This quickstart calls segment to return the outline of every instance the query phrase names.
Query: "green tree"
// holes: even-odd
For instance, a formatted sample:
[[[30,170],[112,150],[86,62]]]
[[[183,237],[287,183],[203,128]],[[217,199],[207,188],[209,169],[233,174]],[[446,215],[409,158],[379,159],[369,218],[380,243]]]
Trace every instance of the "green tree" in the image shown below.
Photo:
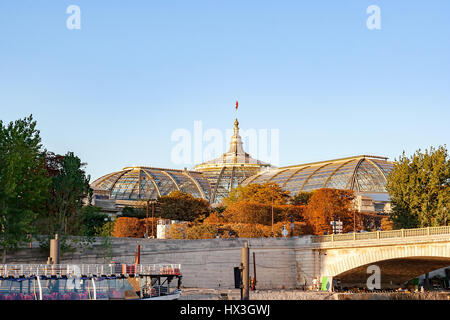
[[[308,205],[309,202],[314,191],[310,192],[302,191],[290,198],[290,203],[293,205]]]
[[[209,215],[209,204],[206,200],[193,197],[191,194],[184,193],[180,191],[174,191],[169,194],[170,195],[159,197],[158,200],[160,207],[160,215],[162,218],[169,219],[187,221],[201,220],[205,218]]]
[[[101,208],[89,205],[82,208],[81,213],[81,230],[80,235],[88,237],[93,237],[98,235],[99,230],[102,230],[103,225],[107,223],[110,220],[107,214],[101,212]]]
[[[146,218],[146,210],[145,206],[146,206],[145,202],[142,203],[144,203],[143,207],[129,207],[127,206],[122,209],[122,213],[121,216],[124,217],[134,217],[140,219]],[[149,213],[150,216],[151,214],[151,204],[150,206]]]
[[[107,220],[101,227],[97,227],[95,228],[95,232],[96,236],[102,237],[101,246],[104,256],[104,263],[107,263],[112,260],[113,256],[113,250],[111,238],[114,230],[114,224],[115,222],[110,219]]]
[[[100,237],[104,237],[106,242],[108,241],[110,237],[112,237],[114,230],[115,220],[113,220],[110,218],[100,227],[95,227],[95,235]]]
[[[90,198],[92,193],[89,183],[90,177],[85,174],[84,168],[86,164],[82,163],[80,159],[71,152],[68,152],[65,156],[61,156],[50,153],[47,154],[47,171],[52,180],[50,192],[51,195],[47,202],[47,213],[43,218],[44,221],[41,224],[44,229],[43,231],[51,237],[55,233],[67,235],[71,234],[75,235],[80,233],[83,222],[82,208],[83,204],[83,199]]]
[[[42,148],[39,132],[36,128],[36,124],[31,115],[29,117],[11,122],[6,127],[0,119],[0,245],[3,250],[3,263],[5,263],[7,250],[16,248],[27,240],[28,235],[34,231],[34,221],[38,214],[44,211],[45,203],[51,181],[46,175],[44,150]]]
[[[450,221],[450,164],[448,156],[448,152],[445,146],[441,146],[436,149],[432,147],[424,153],[419,150],[414,153],[411,157],[407,157],[404,152],[394,164],[394,168],[389,175],[386,187],[390,196],[393,209],[390,218],[394,224],[394,228],[410,228],[449,225]]]

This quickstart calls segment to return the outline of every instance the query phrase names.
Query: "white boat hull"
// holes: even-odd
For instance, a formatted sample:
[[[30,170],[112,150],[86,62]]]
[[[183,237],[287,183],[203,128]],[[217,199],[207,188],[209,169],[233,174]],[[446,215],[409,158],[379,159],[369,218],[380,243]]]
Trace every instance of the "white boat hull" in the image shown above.
[[[180,298],[181,294],[181,290],[177,291],[174,292],[174,293],[167,295],[161,296],[157,296],[149,298],[145,298],[141,300],[175,300],[179,298]]]

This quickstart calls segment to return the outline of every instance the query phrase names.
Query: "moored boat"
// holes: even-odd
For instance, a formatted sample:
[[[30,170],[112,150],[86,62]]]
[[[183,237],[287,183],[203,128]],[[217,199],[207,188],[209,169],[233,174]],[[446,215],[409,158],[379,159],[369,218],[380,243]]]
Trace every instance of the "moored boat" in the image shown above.
[[[169,300],[178,299],[181,294],[181,266],[177,264],[134,264],[130,265],[113,263],[105,265],[95,264],[84,264],[80,265],[68,264],[39,265],[35,264],[0,265],[0,300],[140,300]]]

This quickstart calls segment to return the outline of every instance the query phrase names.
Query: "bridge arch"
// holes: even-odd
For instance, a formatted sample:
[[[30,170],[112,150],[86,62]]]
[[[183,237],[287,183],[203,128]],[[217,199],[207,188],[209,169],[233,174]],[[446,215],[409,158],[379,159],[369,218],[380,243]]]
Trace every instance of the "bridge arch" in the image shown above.
[[[429,272],[444,268],[450,268],[450,244],[443,242],[437,243],[417,244],[369,247],[348,249],[331,249],[325,250],[321,253],[323,270],[320,274],[340,279],[344,287],[365,287],[367,280],[372,273],[367,273],[367,268],[372,265],[379,266],[381,273],[381,285],[382,289],[389,288],[397,288],[406,282]]]
[[[383,261],[396,260],[401,259],[426,258],[431,259],[435,258],[444,260],[448,260],[450,267],[450,244],[446,243],[438,243],[436,244],[423,244],[401,245],[382,247],[360,248],[354,250],[350,250],[346,253],[340,252],[336,252],[336,255],[328,257],[328,255],[324,257],[324,270],[323,274],[331,276],[336,276],[365,265],[376,264]],[[332,249],[327,251],[332,254]]]

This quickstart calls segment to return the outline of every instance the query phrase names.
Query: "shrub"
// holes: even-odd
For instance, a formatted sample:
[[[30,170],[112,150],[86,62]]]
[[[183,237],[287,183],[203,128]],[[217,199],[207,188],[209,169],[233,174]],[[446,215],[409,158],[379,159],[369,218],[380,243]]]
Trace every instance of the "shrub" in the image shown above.
[[[144,235],[141,228],[140,229],[140,224],[139,219],[135,218],[127,217],[120,217],[115,220],[114,226],[114,230],[112,235],[115,237],[129,237],[142,238]]]
[[[114,228],[111,236],[118,237],[124,237],[143,238],[146,232],[146,226],[148,226],[148,236],[151,236],[152,232],[152,218],[139,219],[132,217],[118,217],[114,222]],[[157,218],[153,218],[153,234],[156,238],[157,230]]]
[[[207,224],[198,224],[200,225],[195,225],[186,229],[186,238],[189,239],[208,239],[215,238],[217,233],[217,228],[215,225]]]
[[[181,223],[179,224],[174,224],[170,225],[170,227],[168,231],[168,238],[171,239],[185,239],[186,237],[186,231],[188,227],[187,224]]]

